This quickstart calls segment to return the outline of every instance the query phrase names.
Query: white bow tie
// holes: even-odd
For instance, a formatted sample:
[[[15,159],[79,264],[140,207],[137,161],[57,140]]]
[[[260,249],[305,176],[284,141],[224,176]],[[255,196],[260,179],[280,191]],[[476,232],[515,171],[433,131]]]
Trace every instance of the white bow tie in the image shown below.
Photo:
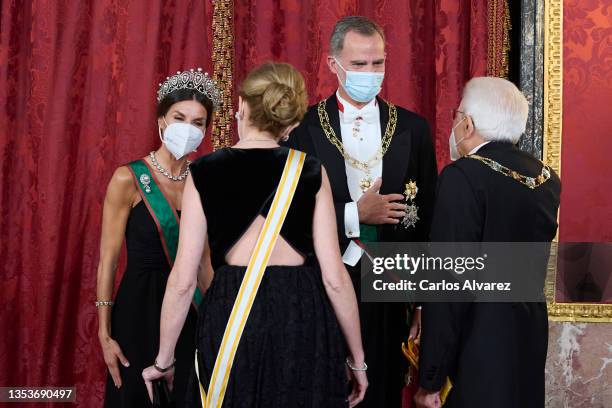
[[[349,113],[343,111],[342,120],[346,124],[355,122],[359,118],[360,118],[367,123],[371,124],[376,122],[377,117],[376,114],[377,107],[372,105],[359,111],[351,109]]]

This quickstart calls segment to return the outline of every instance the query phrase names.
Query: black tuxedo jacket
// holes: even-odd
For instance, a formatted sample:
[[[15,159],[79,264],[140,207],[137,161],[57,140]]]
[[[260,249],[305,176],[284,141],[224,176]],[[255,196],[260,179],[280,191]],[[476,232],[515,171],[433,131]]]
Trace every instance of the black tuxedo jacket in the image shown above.
[[[400,224],[394,225],[381,225],[377,227],[378,241],[400,242],[405,241],[427,241],[429,233],[437,175],[437,168],[435,153],[429,128],[425,119],[401,107],[397,107],[397,125],[389,148],[383,159],[381,194],[404,193],[406,184],[411,180],[416,182],[419,190],[415,200],[419,209],[418,214],[420,219],[415,227],[405,228]],[[345,204],[352,201],[347,184],[345,161],[339,151],[327,138],[321,126],[316,105],[310,107],[301,123],[290,135],[287,144],[288,146],[315,156],[321,160],[327,172],[333,192],[340,246],[343,252],[349,243],[345,230],[344,215]],[[335,94],[327,99],[326,108],[331,125],[337,137],[341,140],[339,112],[337,99]],[[380,111],[381,131],[383,136],[389,120],[389,106],[383,99],[377,98]]]
[[[421,386],[430,390],[439,390],[448,375],[454,384],[448,400],[448,407],[544,408],[544,370],[547,350],[548,330],[546,303],[425,303],[423,307],[419,380]],[[554,172],[544,184],[533,190],[473,159],[461,158],[441,171],[431,230],[431,240],[441,242],[550,242],[556,235],[560,192],[560,180]],[[508,143],[492,142],[482,147],[476,154],[492,159],[521,174],[535,176],[541,173],[542,163]]]

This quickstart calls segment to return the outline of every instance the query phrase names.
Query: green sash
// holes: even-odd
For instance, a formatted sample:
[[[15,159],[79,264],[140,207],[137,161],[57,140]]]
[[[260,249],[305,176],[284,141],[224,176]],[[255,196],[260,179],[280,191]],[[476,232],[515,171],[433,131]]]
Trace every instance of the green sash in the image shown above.
[[[163,249],[169,264],[172,268],[175,259],[178,247],[179,231],[179,220],[178,215],[175,209],[170,203],[163,191],[159,186],[153,172],[145,160],[137,160],[129,163],[128,167],[131,171],[139,188],[139,192],[152,217],[156,223]],[[194,296],[194,302],[198,307],[202,299],[202,295],[197,287]]]
[[[365,243],[370,242],[377,242],[378,239],[377,234],[377,227],[374,225],[360,224],[360,235],[359,239],[360,241]]]

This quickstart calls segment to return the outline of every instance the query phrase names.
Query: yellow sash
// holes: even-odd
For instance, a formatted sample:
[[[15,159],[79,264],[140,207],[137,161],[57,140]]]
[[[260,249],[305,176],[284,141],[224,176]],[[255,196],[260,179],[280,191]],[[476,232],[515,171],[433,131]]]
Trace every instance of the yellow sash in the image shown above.
[[[412,375],[416,378],[418,378],[419,359],[419,345],[420,337],[415,340],[409,336],[407,343],[402,343],[402,351],[404,355],[409,362]],[[447,397],[453,386],[449,378],[447,377],[443,386],[440,391],[439,395],[442,407],[445,404]]]
[[[239,342],[272,251],[274,247],[295,192],[305,159],[305,153],[290,149],[281,178],[270,209],[258,238],[254,251],[251,256],[237,296],[228,321],[210,380],[207,393],[201,384],[196,350],[195,364],[200,390],[200,395],[203,408],[218,408],[222,405],[231,369]]]

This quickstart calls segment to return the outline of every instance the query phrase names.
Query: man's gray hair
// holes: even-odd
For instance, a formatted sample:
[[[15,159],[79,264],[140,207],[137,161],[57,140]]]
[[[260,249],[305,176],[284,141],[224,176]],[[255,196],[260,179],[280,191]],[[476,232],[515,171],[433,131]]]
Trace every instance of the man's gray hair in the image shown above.
[[[384,32],[378,24],[364,16],[348,16],[339,20],[334,27],[330,41],[330,55],[338,57],[343,48],[345,37],[347,33],[353,31],[365,36],[372,36],[378,33],[382,38],[384,42],[385,39]]]
[[[516,144],[521,136],[525,131],[529,108],[526,98],[512,82],[501,78],[493,77],[475,77],[466,84],[463,93],[462,106],[464,113],[472,118],[476,130],[486,141],[504,141]]]

